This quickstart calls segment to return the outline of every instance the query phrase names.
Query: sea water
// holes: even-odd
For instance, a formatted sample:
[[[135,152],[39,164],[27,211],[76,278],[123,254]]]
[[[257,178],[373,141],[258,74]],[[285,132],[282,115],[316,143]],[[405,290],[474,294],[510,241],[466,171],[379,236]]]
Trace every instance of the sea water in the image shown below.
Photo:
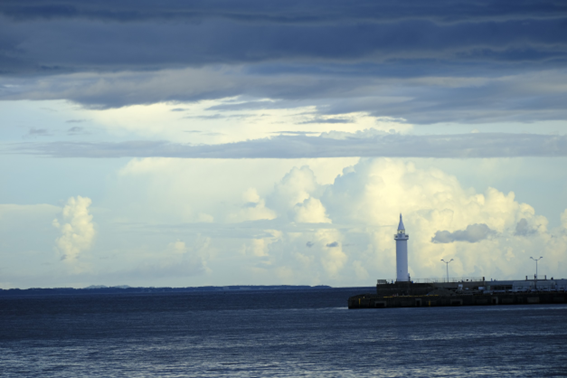
[[[361,293],[360,289],[325,289],[304,291],[269,291],[186,293],[84,295],[0,298],[0,377],[177,377],[260,376],[293,377],[567,377],[567,305],[506,305],[463,307],[436,307],[347,310],[347,296]]]

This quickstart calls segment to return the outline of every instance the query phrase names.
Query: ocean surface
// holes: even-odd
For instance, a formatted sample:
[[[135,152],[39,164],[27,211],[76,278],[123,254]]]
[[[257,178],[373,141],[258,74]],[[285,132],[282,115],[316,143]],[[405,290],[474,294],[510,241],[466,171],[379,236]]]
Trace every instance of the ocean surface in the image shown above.
[[[347,298],[351,295],[365,293],[360,289],[324,289],[304,291],[236,291],[232,292],[86,295],[0,298],[0,377],[216,377],[220,376],[245,377],[567,377],[567,305],[525,305],[347,310]]]

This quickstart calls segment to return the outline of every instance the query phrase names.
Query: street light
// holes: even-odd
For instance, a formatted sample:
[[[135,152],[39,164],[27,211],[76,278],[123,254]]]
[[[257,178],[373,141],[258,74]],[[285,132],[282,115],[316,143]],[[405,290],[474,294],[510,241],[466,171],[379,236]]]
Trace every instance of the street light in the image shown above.
[[[537,259],[535,259],[532,257],[529,258],[533,260],[536,262],[536,273],[534,277],[534,280],[537,280],[538,266],[538,261],[544,257],[541,256]]]
[[[446,261],[443,259],[440,260],[446,264],[447,283],[448,281],[449,283],[449,277],[448,264],[454,260],[452,259],[448,261]]]

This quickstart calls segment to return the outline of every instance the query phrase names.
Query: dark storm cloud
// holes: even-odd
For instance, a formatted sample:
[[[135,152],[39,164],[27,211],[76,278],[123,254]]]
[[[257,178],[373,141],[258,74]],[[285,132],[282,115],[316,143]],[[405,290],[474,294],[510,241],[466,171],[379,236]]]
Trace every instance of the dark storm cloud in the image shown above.
[[[6,74],[71,72],[99,70],[149,70],[210,64],[234,64],[272,61],[285,62],[335,63],[405,61],[416,63],[425,60],[452,64],[470,62],[530,63],[537,62],[557,67],[565,61],[566,53],[567,7],[557,2],[460,2],[448,6],[443,2],[406,1],[402,2],[370,1],[353,3],[349,1],[290,3],[278,1],[166,2],[142,2],[20,1],[3,1],[1,6],[0,47],[1,72]],[[409,71],[421,68],[419,64],[412,64]]]
[[[546,0],[520,2],[511,0],[497,1],[477,0],[461,1],[449,3],[440,0],[434,1],[408,0],[397,2],[373,0],[361,0],[354,3],[342,0],[314,0],[292,1],[250,0],[230,1],[226,0],[186,1],[163,0],[158,2],[151,0],[124,1],[108,0],[89,1],[85,0],[4,0],[0,5],[0,13],[17,20],[44,19],[67,19],[72,18],[107,21],[132,22],[150,20],[180,20],[197,21],[209,18],[223,18],[243,22],[282,23],[308,23],[362,20],[387,21],[409,19],[425,19],[440,22],[452,22],[471,19],[476,20],[502,20],[530,18],[553,18],[567,9],[566,5],[562,2]]]
[[[225,1],[95,1],[67,0],[39,1],[5,0],[0,3],[0,99],[67,99],[90,107],[103,108],[168,101],[186,102],[242,96],[249,100],[244,103],[223,104],[213,108],[219,111],[315,106],[320,115],[336,115],[359,111],[381,116],[402,117],[413,123],[458,122],[489,122],[511,120],[565,119],[566,88],[557,88],[564,80],[567,61],[567,3],[555,1],[461,1],[448,4],[443,1],[305,1],[297,2],[253,0]],[[516,82],[504,82],[512,75]],[[558,77],[550,79],[550,73],[557,73]],[[267,98],[280,101],[256,101]],[[485,82],[471,82],[480,78]]]
[[[450,243],[458,241],[463,241],[471,243],[475,243],[485,239],[496,233],[492,230],[485,224],[474,224],[469,226],[464,230],[458,230],[453,232],[445,231],[437,231],[435,235],[431,240],[432,242],[437,243]]]
[[[567,156],[567,136],[557,136],[530,134],[480,133],[472,134],[444,135],[428,135],[424,136],[412,135],[359,133],[355,134],[341,133],[331,133],[316,137],[301,135],[283,135],[275,137],[226,144],[208,145],[194,145],[178,144],[162,141],[136,141],[117,143],[78,143],[68,142],[4,144],[4,153],[22,153],[60,157],[87,157],[91,158],[144,157],[211,158],[231,159],[236,158],[309,158],[332,157],[425,157],[448,158],[478,158],[501,157],[542,156],[550,157]]]
[[[376,63],[397,61],[417,63],[422,60],[433,60],[443,65],[472,62],[493,65],[519,63],[526,65],[544,64],[549,67],[559,67],[566,57],[565,19],[553,20],[511,21],[504,24],[487,25],[479,23],[439,25],[423,21],[402,21],[398,23],[359,25],[324,25],[316,26],[269,24],[234,24],[215,19],[198,24],[100,24],[91,22],[41,21],[31,24],[12,23],[2,28],[22,39],[22,43],[7,45],[5,58],[14,57],[12,63],[7,60],[6,71],[16,73],[36,72],[43,73],[71,72],[89,70],[137,70],[217,64],[234,64],[268,62],[308,63],[339,62],[344,64],[365,61]],[[399,70],[399,75],[410,75],[405,71]],[[15,67],[15,63],[23,64],[22,68]],[[412,65],[413,69],[420,69],[419,65]]]
[[[280,75],[268,76],[248,74],[237,68],[226,68],[219,70],[203,68],[199,69],[169,70],[151,73],[108,73],[95,75],[90,73],[33,78],[11,78],[9,88],[0,88],[0,100],[32,99],[36,100],[71,99],[89,107],[98,108],[116,107],[134,104],[147,104],[164,101],[197,101],[203,99],[225,98],[241,95],[246,101],[228,101],[207,109],[217,114],[201,116],[205,118],[224,118],[228,116],[243,116],[228,113],[236,111],[256,111],[264,109],[285,109],[301,107],[311,107],[316,109],[311,116],[317,119],[317,114],[339,119],[350,118],[346,114],[354,112],[363,112],[382,117],[405,118],[409,123],[425,124],[439,122],[463,122],[474,123],[504,121],[515,121],[526,122],[567,118],[567,69],[518,74],[509,73],[505,76],[497,78],[475,77],[448,77],[390,78],[295,75]],[[268,101],[259,101],[254,98],[274,98],[280,100]]]

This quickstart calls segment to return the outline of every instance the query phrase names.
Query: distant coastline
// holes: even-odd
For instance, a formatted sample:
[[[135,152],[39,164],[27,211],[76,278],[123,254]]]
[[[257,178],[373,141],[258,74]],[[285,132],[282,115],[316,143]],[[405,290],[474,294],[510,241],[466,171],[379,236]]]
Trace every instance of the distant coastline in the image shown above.
[[[169,293],[184,293],[215,292],[231,292],[254,291],[313,290],[332,289],[332,286],[322,285],[313,286],[303,285],[241,285],[219,286],[183,287],[143,287],[113,286],[109,287],[101,285],[97,285],[84,288],[38,288],[20,289],[16,288],[8,289],[0,289],[0,297],[44,296],[71,295],[121,294]]]

